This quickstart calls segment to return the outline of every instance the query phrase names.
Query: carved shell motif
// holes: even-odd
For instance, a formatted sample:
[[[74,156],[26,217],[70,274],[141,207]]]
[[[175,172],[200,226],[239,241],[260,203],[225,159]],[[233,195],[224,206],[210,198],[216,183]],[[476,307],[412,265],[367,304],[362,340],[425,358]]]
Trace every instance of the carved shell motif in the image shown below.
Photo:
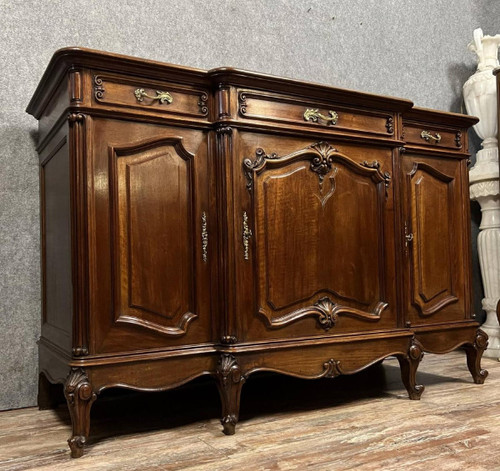
[[[240,368],[236,359],[233,355],[227,354],[225,353],[221,355],[218,364],[217,371],[218,375],[222,378],[222,384],[226,387],[228,383],[229,377],[235,383],[237,383],[243,379]]]
[[[69,404],[72,405],[75,403],[75,394],[77,394],[79,398],[84,401],[95,400],[96,395],[93,391],[88,379],[87,375],[83,369],[78,368],[72,370],[68,376],[65,385],[65,393]]]
[[[320,180],[322,180],[326,174],[327,174],[331,171],[333,162],[333,155],[337,150],[325,142],[320,142],[310,146],[310,148],[316,151],[319,154],[313,158],[311,162],[311,170],[315,172],[320,176]]]
[[[328,297],[323,297],[317,301],[314,305],[320,311],[320,315],[318,321],[325,330],[328,330],[336,324],[338,318],[338,314],[335,311],[336,304]]]

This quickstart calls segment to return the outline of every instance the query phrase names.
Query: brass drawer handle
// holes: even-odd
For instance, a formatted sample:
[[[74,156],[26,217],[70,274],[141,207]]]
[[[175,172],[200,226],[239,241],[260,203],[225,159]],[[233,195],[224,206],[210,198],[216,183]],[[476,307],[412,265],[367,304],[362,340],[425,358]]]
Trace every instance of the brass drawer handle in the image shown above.
[[[249,260],[249,241],[253,234],[248,224],[248,216],[246,211],[244,212],[243,213],[243,236],[244,258],[245,260]]]
[[[441,135],[438,133],[436,133],[434,137],[431,133],[431,132],[423,130],[421,133],[421,138],[425,140],[427,142],[436,141],[434,142],[439,143],[441,140]]]
[[[202,231],[201,235],[202,243],[202,259],[204,263],[207,263],[208,257],[208,236],[207,217],[206,212],[203,212],[201,217],[202,221]]]
[[[303,116],[305,121],[319,122],[318,121],[319,118],[325,121],[334,125],[337,123],[338,117],[338,113],[332,110],[329,111],[329,117],[324,115],[320,113],[318,109],[306,109]]]
[[[144,89],[141,88],[134,90],[134,94],[138,102],[144,102],[144,97],[149,98],[153,100],[158,100],[161,105],[166,102],[169,104],[173,102],[173,98],[169,92],[159,91],[157,89],[156,93],[157,95],[153,97],[147,94]]]

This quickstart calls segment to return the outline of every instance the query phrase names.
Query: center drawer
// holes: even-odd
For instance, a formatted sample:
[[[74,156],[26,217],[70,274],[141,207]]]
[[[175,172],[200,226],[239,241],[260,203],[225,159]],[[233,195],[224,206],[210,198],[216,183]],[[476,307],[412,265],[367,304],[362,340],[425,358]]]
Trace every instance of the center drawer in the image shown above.
[[[362,133],[381,135],[385,137],[390,137],[394,135],[394,116],[391,112],[386,113],[366,110],[361,110],[343,105],[329,104],[311,100],[306,100],[287,95],[273,94],[251,90],[240,90],[238,92],[238,114],[239,118],[277,123],[292,124],[310,128],[317,127],[334,131]]]

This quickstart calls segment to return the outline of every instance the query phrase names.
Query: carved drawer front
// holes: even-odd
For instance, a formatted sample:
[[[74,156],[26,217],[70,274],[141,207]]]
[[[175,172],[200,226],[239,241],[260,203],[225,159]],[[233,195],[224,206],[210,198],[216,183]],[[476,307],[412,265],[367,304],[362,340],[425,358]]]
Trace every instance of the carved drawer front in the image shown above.
[[[464,152],[464,144],[461,129],[454,129],[438,127],[434,125],[427,125],[423,123],[409,123],[403,122],[403,138],[408,144],[431,148],[439,149],[449,151]]]
[[[93,77],[93,92],[95,102],[99,104],[130,108],[144,112],[186,116],[195,118],[208,119],[208,91],[172,83],[149,80],[138,77],[94,72]]]
[[[344,106],[328,105],[323,103],[294,98],[290,96],[243,90],[238,91],[238,113],[240,118],[266,121],[274,123],[294,124],[311,128],[319,128],[326,130],[343,132],[348,131],[381,135],[386,137],[394,135],[394,118],[392,114],[357,110]]]

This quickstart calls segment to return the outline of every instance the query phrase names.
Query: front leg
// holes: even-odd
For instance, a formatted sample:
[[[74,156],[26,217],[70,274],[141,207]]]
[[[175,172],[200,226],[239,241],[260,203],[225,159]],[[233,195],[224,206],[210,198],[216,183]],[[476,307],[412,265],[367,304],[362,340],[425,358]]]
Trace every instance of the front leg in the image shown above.
[[[487,348],[488,342],[488,337],[486,333],[480,329],[478,329],[476,335],[475,340],[473,344],[468,344],[464,346],[467,356],[467,365],[475,383],[478,384],[483,384],[488,375],[488,371],[481,368],[481,359],[485,349]]]
[[[241,370],[235,357],[229,354],[222,354],[219,360],[216,374],[217,384],[221,399],[222,407],[222,415],[221,422],[223,426],[223,432],[227,435],[233,435],[235,432],[235,427],[239,417],[239,412],[241,391],[243,384],[246,380],[245,376],[241,374]]]
[[[64,392],[67,401],[72,423],[72,435],[68,441],[72,458],[78,458],[83,455],[84,447],[89,435],[90,425],[90,412],[92,404],[96,399],[96,395],[93,391],[86,373],[82,368],[73,368],[66,380]]]
[[[398,355],[398,360],[400,365],[402,380],[408,392],[410,400],[419,400],[425,388],[423,385],[418,385],[416,381],[416,372],[420,362],[423,357],[423,349],[421,344],[413,338],[407,355]]]

